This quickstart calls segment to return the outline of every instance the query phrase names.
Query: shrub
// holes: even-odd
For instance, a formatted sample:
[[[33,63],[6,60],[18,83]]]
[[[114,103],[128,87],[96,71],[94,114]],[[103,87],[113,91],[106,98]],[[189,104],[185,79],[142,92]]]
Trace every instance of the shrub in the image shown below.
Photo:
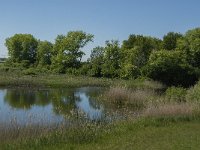
[[[189,65],[184,59],[180,52],[176,51],[172,51],[160,50],[162,51],[157,51],[152,53],[149,59],[148,65],[143,69],[143,73],[147,76],[155,80],[160,81],[170,86],[181,86],[188,87],[195,84],[195,83],[198,79],[198,73],[197,69]]]
[[[31,68],[24,70],[21,72],[25,75],[36,75],[37,73],[37,72],[34,68]]]
[[[123,79],[129,79],[139,77],[140,73],[140,71],[138,67],[131,64],[124,64],[121,70],[120,71],[120,77]]]
[[[186,94],[187,90],[185,88],[179,87],[171,87],[167,89],[166,92],[166,99],[170,101],[171,102],[185,102],[186,100]]]
[[[200,102],[200,80],[196,85],[190,88],[187,92],[186,96],[186,100],[189,102]]]
[[[44,73],[45,74],[52,73],[50,69],[50,66],[40,67],[39,66],[33,70],[35,70],[35,73]]]
[[[10,68],[5,66],[4,68],[4,66],[0,66],[0,71],[3,72],[8,72]]]

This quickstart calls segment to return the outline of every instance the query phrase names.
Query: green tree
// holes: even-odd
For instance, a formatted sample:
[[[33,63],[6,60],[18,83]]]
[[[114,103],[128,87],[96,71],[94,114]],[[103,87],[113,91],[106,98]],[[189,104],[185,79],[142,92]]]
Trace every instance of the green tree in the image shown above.
[[[105,50],[104,47],[98,47],[100,46],[96,47],[91,51],[90,60],[89,59],[91,67],[90,72],[89,74],[93,76],[99,77],[102,76],[102,65],[104,64],[104,60],[103,57],[104,59],[104,54]]]
[[[89,34],[84,33],[86,32],[80,31],[70,31],[72,32],[68,32],[68,33],[66,36],[62,35],[57,36],[54,47],[53,51],[52,64],[53,69],[57,71],[58,72],[63,73],[65,72],[67,68],[78,68],[80,65],[82,57],[84,54],[84,52],[80,49],[83,48],[88,42],[92,41],[93,37],[93,35]]]
[[[188,64],[186,60],[182,57],[182,54],[178,51],[172,51],[160,50],[162,51],[157,51],[152,53],[149,59],[149,61],[144,70],[143,71],[144,74],[149,77],[155,80],[160,81],[168,85],[170,85],[179,86],[179,85],[187,87],[193,85],[198,79],[198,73],[195,68]]]
[[[103,60],[104,58],[104,64],[102,66],[102,75],[106,77],[117,77],[119,76],[120,66],[120,51],[119,42],[117,41],[106,41],[105,52]]]
[[[30,64],[34,64],[36,60],[37,47],[38,43],[37,39],[34,38],[33,35],[29,34],[15,34],[15,35],[11,37],[6,39],[6,43],[5,44],[8,50],[8,52],[10,59],[12,62],[16,62],[21,63],[19,62],[27,61],[29,65]]]
[[[37,65],[40,66],[47,66],[51,65],[51,59],[53,47],[53,44],[51,42],[45,41],[40,41],[38,45],[37,54]]]
[[[179,40],[178,41],[177,50],[181,51],[182,53],[185,57],[189,64],[190,64],[194,67],[196,67],[200,68],[200,28],[195,28],[195,29],[187,31],[183,38],[182,38]]]
[[[129,78],[138,77],[140,74],[140,70],[147,62],[152,51],[160,49],[161,41],[161,40],[155,38],[143,36],[141,35],[130,35],[128,39],[123,41],[121,52],[122,54],[122,62],[121,77],[124,78]]]
[[[179,33],[169,32],[168,34],[163,37],[163,39],[162,48],[166,50],[172,50],[176,49],[177,45],[178,38],[179,39],[183,37],[183,35]]]

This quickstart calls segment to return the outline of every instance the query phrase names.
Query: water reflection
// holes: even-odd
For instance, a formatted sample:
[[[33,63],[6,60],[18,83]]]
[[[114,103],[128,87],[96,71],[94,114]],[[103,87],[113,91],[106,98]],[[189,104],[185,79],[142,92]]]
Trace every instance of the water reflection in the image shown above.
[[[28,90],[22,89],[8,89],[10,90],[6,90],[6,94],[4,98],[4,101],[10,105],[12,107],[18,109],[30,109],[32,105],[44,106],[49,104],[51,101],[50,97],[48,93],[50,92],[46,91],[33,91],[29,89]]]
[[[52,99],[53,111],[55,114],[62,115],[60,114],[67,116],[67,115],[69,116],[71,111],[77,108],[75,104],[76,101],[79,101],[79,98],[75,96],[76,90],[75,91],[73,90],[55,90],[51,92],[51,96],[53,100]],[[84,99],[83,101],[85,101]]]
[[[23,115],[27,112],[32,112],[37,115],[41,115],[41,112],[46,115],[48,116],[52,115],[60,117],[61,116],[72,116],[72,111],[78,112],[82,111],[89,119],[97,119],[101,118],[103,114],[104,108],[101,104],[96,101],[95,100],[95,96],[99,94],[102,90],[98,88],[86,87],[87,88],[69,89],[52,89],[44,90],[22,89],[12,89],[0,90],[0,107],[4,108],[4,114],[12,113],[16,115],[17,115],[16,111],[20,112],[21,117],[23,118]],[[15,116],[18,117],[20,116]]]

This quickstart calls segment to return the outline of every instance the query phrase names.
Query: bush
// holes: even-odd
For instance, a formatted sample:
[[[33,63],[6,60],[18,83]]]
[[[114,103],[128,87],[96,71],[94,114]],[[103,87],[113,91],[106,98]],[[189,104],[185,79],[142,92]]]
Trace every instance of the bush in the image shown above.
[[[120,78],[124,79],[128,79],[135,78],[140,76],[140,71],[138,67],[130,64],[125,64],[120,71]]]
[[[187,90],[185,88],[179,87],[171,87],[167,89],[166,92],[166,96],[167,100],[169,100],[171,102],[186,102],[186,94]]]
[[[189,102],[200,102],[200,80],[195,86],[190,88],[187,92],[186,96],[186,100]]]
[[[88,75],[89,69],[89,65],[88,64],[84,64],[77,70],[79,70],[79,74],[82,75]]]
[[[7,64],[3,64],[1,65],[0,66],[0,72],[3,73],[13,73],[17,74],[17,73],[21,72],[22,68],[18,67],[14,67],[6,65]]]
[[[5,66],[4,68],[4,66],[0,66],[0,71],[3,72],[8,72],[10,68]]]
[[[31,68],[24,70],[21,72],[25,75],[36,75],[37,73],[37,72],[34,68]]]
[[[188,64],[182,57],[181,53],[177,51],[172,51],[160,50],[162,51],[157,51],[152,53],[150,57],[149,61],[147,65],[143,70],[143,72],[146,76],[158,81],[160,81],[170,86],[181,86],[188,87],[195,84],[195,83],[198,79],[198,75],[199,75],[198,71],[193,67]]]

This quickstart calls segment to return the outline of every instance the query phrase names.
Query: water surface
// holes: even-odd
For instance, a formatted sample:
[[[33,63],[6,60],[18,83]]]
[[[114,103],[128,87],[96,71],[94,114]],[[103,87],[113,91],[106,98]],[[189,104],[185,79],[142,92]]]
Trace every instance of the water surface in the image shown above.
[[[22,124],[35,123],[54,123],[60,122],[64,120],[70,119],[82,116],[88,119],[92,120],[103,119],[105,111],[105,107],[101,102],[96,101],[95,97],[99,95],[102,91],[102,88],[90,87],[83,87],[85,88],[67,89],[44,89],[40,90],[36,89],[26,89],[22,88],[0,89],[0,123],[10,123],[11,121],[15,121],[19,124],[24,125]]]

